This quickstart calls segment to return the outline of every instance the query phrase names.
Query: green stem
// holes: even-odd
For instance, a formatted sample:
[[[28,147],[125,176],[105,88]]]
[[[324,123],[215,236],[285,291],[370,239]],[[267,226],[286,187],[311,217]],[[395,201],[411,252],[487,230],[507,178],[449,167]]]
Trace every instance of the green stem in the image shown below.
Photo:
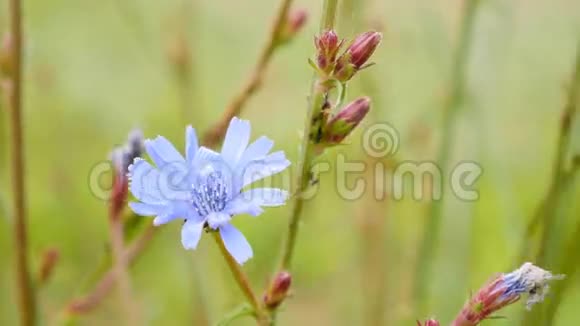
[[[465,4],[460,32],[459,44],[454,57],[451,76],[451,89],[450,97],[443,109],[443,120],[441,128],[443,132],[442,140],[437,158],[440,168],[445,169],[449,164],[451,151],[453,144],[453,129],[456,115],[464,100],[465,94],[465,89],[466,68],[473,36],[474,23],[479,0],[467,0]],[[431,274],[440,232],[441,218],[443,211],[443,201],[433,201],[429,208],[427,224],[424,229],[422,240],[419,249],[418,260],[416,265],[414,285],[414,298],[419,314],[425,313],[428,291],[428,282]]]
[[[298,233],[300,219],[302,215],[304,203],[303,193],[307,190],[311,180],[311,170],[315,154],[314,142],[312,141],[319,131],[322,110],[327,104],[327,99],[328,87],[315,75],[310,93],[308,110],[304,122],[304,129],[301,150],[301,154],[298,160],[298,173],[296,183],[296,189],[288,226],[288,234],[283,248],[281,264],[278,271],[286,270],[290,270]],[[338,0],[325,0],[323,6],[323,11],[320,28],[321,31],[332,29],[334,26],[337,9]],[[272,309],[270,312],[273,325],[275,323],[276,313],[276,309]]]
[[[226,261],[231,272],[235,280],[254,311],[258,325],[268,325],[268,317],[256,295],[252,289],[248,278],[241,268],[241,267],[235,260],[228,251],[225,246],[219,232],[211,232],[216,243]]]
[[[552,181],[548,192],[530,220],[524,236],[524,243],[520,252],[521,262],[525,259],[529,253],[529,242],[537,228],[551,216],[552,210],[559,196],[560,190],[567,179],[565,176],[566,164],[565,160],[569,147],[572,126],[577,110],[578,101],[580,90],[580,45],[579,43],[575,65],[574,74],[568,95],[567,102],[562,115],[555,159],[553,167],[553,172]],[[544,227],[538,257],[544,257],[544,243],[549,232],[549,222],[544,225],[548,227]]]
[[[578,238],[573,238],[567,248],[560,248],[560,241],[553,241],[563,236],[555,231],[555,223],[554,218],[559,215],[554,213],[560,211],[565,207],[569,207],[571,203],[565,200],[566,194],[570,189],[575,189],[575,175],[578,170],[578,166],[575,161],[570,170],[567,169],[566,158],[569,150],[573,124],[578,110],[578,104],[580,97],[580,45],[579,43],[572,82],[562,117],[556,155],[552,182],[549,192],[541,204],[540,209],[531,222],[536,221],[542,228],[539,246],[533,260],[539,264],[549,264],[554,262],[553,252],[560,252],[571,247],[578,246],[575,242]],[[538,309],[528,314],[523,318],[522,325],[550,325],[561,299],[563,288],[569,281],[559,284],[556,289],[556,297],[546,309]],[[564,260],[559,264],[560,272],[572,275],[575,271],[575,266]],[[527,247],[523,247],[522,255],[526,255]],[[533,232],[525,236],[532,236]],[[534,229],[528,226],[528,230]],[[530,240],[526,237],[526,243]],[[575,263],[578,259],[572,259]]]
[[[302,143],[302,154],[298,162],[298,176],[296,182],[298,186],[295,193],[288,229],[288,233],[287,238],[283,252],[280,270],[286,270],[290,269],[295,247],[295,244],[298,232],[298,227],[303,208],[304,202],[303,193],[309,188],[311,177],[310,172],[315,155],[314,150],[314,143],[312,139],[318,128],[314,126],[313,121],[317,120],[321,113],[322,109],[326,103],[327,89],[316,80],[312,90],[309,109],[305,119],[304,133]]]
[[[36,301],[29,268],[26,199],[25,178],[24,174],[25,168],[22,116],[22,85],[23,81],[22,72],[23,60],[22,45],[23,41],[22,18],[22,5],[20,0],[10,0],[8,4],[9,8],[9,34],[11,38],[10,57],[13,63],[12,71],[7,81],[3,81],[8,98],[8,105],[10,113],[11,137],[11,145],[12,191],[14,215],[14,235],[16,255],[16,270],[18,293],[18,303],[20,312],[21,324],[27,326],[36,324]]]
[[[322,18],[321,17],[320,31],[323,32],[323,31],[333,29],[335,25],[336,15],[338,4],[338,0],[325,0],[323,5]]]

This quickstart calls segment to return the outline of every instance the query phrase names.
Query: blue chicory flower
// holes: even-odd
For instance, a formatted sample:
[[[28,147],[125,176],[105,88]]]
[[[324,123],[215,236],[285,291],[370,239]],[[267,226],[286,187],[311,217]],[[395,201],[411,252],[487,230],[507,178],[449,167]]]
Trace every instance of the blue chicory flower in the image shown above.
[[[248,146],[250,138],[250,122],[233,117],[228,128],[222,148],[220,153],[199,145],[194,129],[189,125],[186,130],[185,159],[167,139],[161,136],[145,142],[145,148],[156,167],[141,158],[137,158],[129,168],[130,190],[139,201],[128,204],[136,214],[147,216],[155,216],[153,223],[158,226],[180,218],[186,219],[181,232],[181,241],[184,249],[195,249],[205,227],[219,232],[226,248],[240,265],[253,256],[252,248],[242,233],[230,223],[233,216],[240,214],[261,215],[263,207],[283,205],[288,197],[287,191],[275,188],[256,188],[243,191],[244,188],[254,182],[277,173],[287,168],[290,164],[283,151],[269,153],[273,146],[273,141],[263,135]]]

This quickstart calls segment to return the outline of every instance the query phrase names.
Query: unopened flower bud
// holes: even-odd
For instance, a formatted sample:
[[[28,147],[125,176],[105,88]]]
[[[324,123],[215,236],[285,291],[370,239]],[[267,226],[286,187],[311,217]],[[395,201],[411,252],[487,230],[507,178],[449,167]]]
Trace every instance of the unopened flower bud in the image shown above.
[[[278,273],[264,297],[264,302],[267,308],[275,308],[282,303],[284,299],[288,296],[289,288],[290,290],[291,282],[292,278],[290,273],[286,271],[283,271]]]
[[[371,100],[367,97],[361,97],[346,105],[340,112],[330,119],[324,128],[323,132],[322,143],[325,145],[336,145],[341,143],[358,125],[364,118],[370,109]]]
[[[339,39],[336,33],[332,29],[322,33],[320,36],[315,38],[315,44],[317,51],[316,59],[316,63],[319,69],[324,72],[328,74],[333,70],[335,63],[337,54],[339,50],[342,45],[343,41]]]
[[[39,284],[45,284],[49,280],[59,259],[60,255],[59,250],[52,248],[45,251],[42,256],[42,260],[40,265],[39,278]]]
[[[14,69],[14,62],[12,54],[13,40],[10,34],[5,34],[0,44],[0,80],[12,76]]]
[[[308,19],[308,12],[304,9],[297,9],[291,11],[288,15],[285,25],[279,36],[279,42],[285,42],[290,41],[302,29],[306,23]]]
[[[428,319],[430,320],[426,320],[423,324],[421,322],[417,321],[417,326],[440,326],[440,324],[437,320],[433,319]]]
[[[479,290],[465,305],[460,313],[452,324],[452,326],[470,326],[477,325],[495,312],[519,300],[524,295],[528,295],[526,307],[529,311],[533,305],[542,301],[549,290],[549,282],[553,280],[559,280],[564,278],[564,275],[555,275],[547,271],[528,262],[523,264],[520,268],[510,273],[499,275],[493,279]]]
[[[126,144],[122,147],[118,147],[113,150],[111,154],[111,161],[114,169],[112,191],[110,199],[110,218],[117,218],[125,205],[128,193],[128,179],[127,175],[129,165],[133,163],[134,159],[140,156],[143,151],[144,145],[144,140],[142,131],[138,129],[134,129],[129,134]]]
[[[338,58],[334,72],[334,77],[339,80],[344,82],[349,80],[355,75],[357,71],[365,67],[365,65],[372,55],[382,40],[382,34],[374,31],[370,31],[359,35],[355,39],[343,54]]]

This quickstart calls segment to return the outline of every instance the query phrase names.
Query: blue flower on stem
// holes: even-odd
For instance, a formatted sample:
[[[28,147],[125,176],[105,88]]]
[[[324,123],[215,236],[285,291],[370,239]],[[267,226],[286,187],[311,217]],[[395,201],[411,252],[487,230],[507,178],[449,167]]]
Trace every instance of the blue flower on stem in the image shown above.
[[[130,190],[139,201],[128,204],[136,214],[147,216],[155,216],[154,225],[161,225],[176,219],[185,219],[181,233],[181,242],[185,249],[196,249],[204,227],[220,232],[225,247],[238,263],[242,264],[253,256],[252,248],[242,233],[230,223],[233,216],[239,214],[260,215],[263,211],[262,207],[283,205],[288,197],[287,191],[275,188],[255,188],[244,191],[244,188],[254,182],[277,173],[287,168],[290,164],[283,151],[269,153],[273,146],[273,141],[263,136],[249,144],[251,127],[248,121],[233,118],[229,125],[221,152],[219,153],[199,145],[194,129],[189,125],[186,130],[186,140],[185,159],[167,139],[161,136],[145,142],[145,148],[156,167],[138,157],[129,168]]]

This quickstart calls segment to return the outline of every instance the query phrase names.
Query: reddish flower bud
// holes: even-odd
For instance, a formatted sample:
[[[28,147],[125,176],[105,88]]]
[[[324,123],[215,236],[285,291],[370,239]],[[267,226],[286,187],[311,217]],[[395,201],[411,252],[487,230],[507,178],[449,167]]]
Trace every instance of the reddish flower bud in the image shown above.
[[[320,35],[321,36],[315,38],[315,45],[317,50],[316,61],[318,68],[322,71],[326,73],[330,73],[335,65],[336,57],[339,50],[342,45],[343,41],[339,39],[336,33],[332,30],[328,30]]]
[[[128,179],[127,175],[129,165],[132,164],[135,158],[140,156],[143,150],[144,144],[143,133],[138,129],[134,129],[129,134],[125,146],[115,148],[111,154],[111,161],[114,169],[113,174],[113,181],[109,209],[110,209],[109,214],[111,218],[118,218],[120,213],[124,207],[128,194]]]
[[[430,319],[421,324],[421,322],[417,321],[417,326],[440,326],[440,324],[437,320],[433,319]]]
[[[42,260],[40,265],[39,278],[39,283],[44,284],[48,281],[51,276],[56,265],[59,259],[60,255],[59,251],[53,248],[45,251],[42,256]]]
[[[291,11],[288,15],[284,28],[281,32],[280,37],[280,42],[286,42],[290,40],[303,28],[306,23],[308,19],[308,12],[304,9],[297,9]]]
[[[335,78],[344,82],[352,78],[357,71],[363,68],[382,40],[382,34],[374,31],[369,31],[357,36],[352,43],[342,55],[338,58],[334,72]]]
[[[290,273],[286,271],[283,271],[278,273],[264,297],[264,302],[266,306],[271,309],[276,307],[282,303],[284,299],[288,296],[289,289],[291,285],[292,278]]]
[[[370,109],[371,100],[367,97],[361,97],[346,105],[340,112],[330,119],[324,128],[323,132],[322,143],[326,145],[336,145],[341,143],[358,125],[364,118]]]
[[[0,44],[0,79],[7,78],[13,74],[14,68],[14,61],[12,56],[12,52],[13,42],[12,38],[9,34],[5,34]]]

